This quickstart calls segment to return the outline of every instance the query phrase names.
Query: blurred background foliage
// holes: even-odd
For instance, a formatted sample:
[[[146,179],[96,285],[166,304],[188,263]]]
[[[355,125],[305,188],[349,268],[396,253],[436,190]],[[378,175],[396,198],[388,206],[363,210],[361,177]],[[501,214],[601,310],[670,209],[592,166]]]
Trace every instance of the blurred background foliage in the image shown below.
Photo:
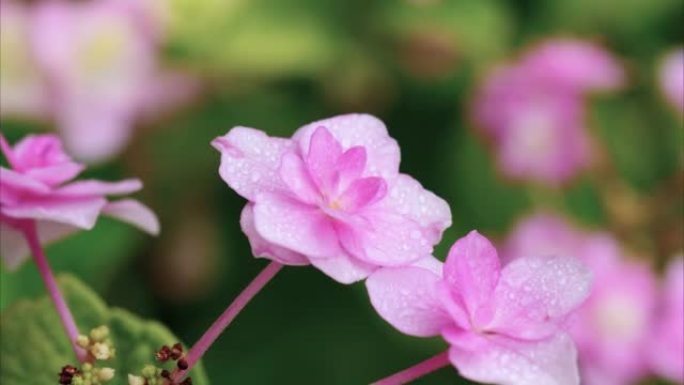
[[[661,54],[682,43],[684,11],[681,0],[521,0],[380,0],[372,2],[357,0],[169,0],[167,41],[163,53],[164,62],[201,76],[203,92],[193,104],[141,125],[124,154],[116,160],[89,169],[88,174],[107,180],[137,175],[146,185],[139,197],[160,215],[163,235],[153,239],[117,222],[102,220],[95,229],[50,246],[47,250],[55,271],[73,273],[96,290],[109,304],[164,323],[187,343],[194,341],[266,262],[252,257],[237,220],[244,201],[226,186],[217,173],[219,156],[208,142],[237,124],[259,128],[273,135],[288,136],[304,123],[344,112],[369,112],[381,117],[402,148],[402,168],[451,204],[454,222],[435,254],[442,259],[455,239],[473,228],[495,239],[503,237],[519,217],[543,206],[558,210],[591,227],[607,228],[619,234],[629,249],[660,266],[681,247],[683,134],[681,117],[662,100],[654,78]],[[204,363],[213,384],[362,384],[378,379],[438,352],[446,346],[441,341],[410,338],[391,329],[372,310],[362,284],[343,287],[312,268],[287,268],[258,296],[206,356]],[[592,134],[601,144],[604,162],[560,190],[511,182],[500,177],[486,143],[474,132],[468,111],[475,88],[492,66],[515,57],[531,43],[553,36],[573,36],[601,42],[625,62],[630,79],[626,90],[593,98],[589,118]],[[0,272],[0,307],[5,308],[19,298],[41,296],[44,290],[33,263],[25,263],[17,273]],[[624,214],[646,202],[663,212],[645,225],[625,224]],[[29,131],[47,130],[47,125],[5,120],[2,129],[12,143]],[[421,384],[466,384],[448,368],[417,382]]]

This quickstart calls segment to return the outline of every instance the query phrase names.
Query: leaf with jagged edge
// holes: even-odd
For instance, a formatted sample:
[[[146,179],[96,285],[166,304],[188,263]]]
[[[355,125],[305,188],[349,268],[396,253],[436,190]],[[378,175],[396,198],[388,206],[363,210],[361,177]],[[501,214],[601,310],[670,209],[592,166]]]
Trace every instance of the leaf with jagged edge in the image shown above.
[[[52,302],[46,297],[32,301],[25,300],[17,302],[5,310],[0,317],[0,354],[2,361],[0,368],[0,383],[4,385],[49,385],[58,383],[58,373],[64,364],[75,364],[75,359]],[[138,374],[146,364],[154,364],[154,353],[163,345],[169,345],[179,341],[170,331],[160,323],[143,319],[125,310],[117,308],[109,308],[91,289],[74,277],[70,276],[60,276],[59,281],[60,287],[73,313],[80,330],[84,333],[100,325],[106,325],[110,328],[112,340],[117,351],[116,357],[108,361],[99,361],[100,365],[114,368],[117,376],[106,385],[128,385],[127,373]],[[194,385],[208,385],[208,381],[202,365],[198,365],[190,372]]]

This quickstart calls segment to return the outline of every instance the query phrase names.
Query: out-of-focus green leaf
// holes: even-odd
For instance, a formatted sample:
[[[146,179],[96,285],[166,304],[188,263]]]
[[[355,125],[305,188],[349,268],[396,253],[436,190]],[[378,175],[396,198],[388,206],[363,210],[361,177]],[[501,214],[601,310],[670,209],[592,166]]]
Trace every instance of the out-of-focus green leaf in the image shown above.
[[[173,0],[171,4],[172,19],[170,44],[172,51],[178,51],[191,66],[210,72],[229,73],[249,77],[300,75],[310,74],[332,64],[335,51],[335,34],[328,23],[321,19],[314,9],[303,4],[286,6],[278,1],[248,1]]]
[[[45,297],[34,301],[24,300],[13,305],[2,313],[0,332],[0,352],[3,358],[3,363],[0,367],[0,382],[5,385],[45,385],[57,383],[57,374],[64,364],[74,364],[75,359],[52,303],[49,298]],[[159,323],[142,319],[122,309],[110,308],[90,289],[85,284],[70,276],[63,276],[58,281],[81,331],[86,331],[101,325],[106,325],[110,328],[111,336],[117,350],[117,357],[103,364],[116,369],[117,376],[108,385],[123,385],[128,383],[127,373],[139,373],[145,364],[154,363],[154,354],[162,345],[174,343],[178,341],[169,330]],[[192,370],[193,383],[201,385],[209,383],[201,365]]]
[[[442,47],[441,51],[452,51],[450,52],[435,53],[435,60],[443,60],[446,55],[453,56],[455,61],[462,59],[483,62],[499,57],[506,52],[513,36],[514,21],[508,8],[500,1],[444,1],[421,5],[410,1],[384,1],[377,28],[386,31],[395,42],[394,46],[401,50],[409,49],[413,46],[417,51],[399,53],[409,60],[421,60],[431,51],[420,53],[431,46],[436,49]]]

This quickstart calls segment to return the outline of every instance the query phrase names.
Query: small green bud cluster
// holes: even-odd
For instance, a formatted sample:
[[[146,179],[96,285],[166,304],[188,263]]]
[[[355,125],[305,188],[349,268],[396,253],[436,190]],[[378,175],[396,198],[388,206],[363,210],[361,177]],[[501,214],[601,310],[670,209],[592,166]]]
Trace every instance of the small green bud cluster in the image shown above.
[[[71,385],[100,385],[104,384],[114,378],[115,373],[114,369],[105,367],[106,368],[98,368],[89,363],[84,363],[79,375],[73,377]]]
[[[80,369],[70,365],[64,366],[59,374],[59,385],[102,385],[113,379],[115,375],[115,370],[108,367],[97,367],[89,362],[85,362]],[[76,344],[87,351],[91,361],[102,360],[108,360],[114,357],[116,351],[110,337],[110,332],[108,326],[101,326],[91,330],[89,336],[81,335],[76,339]]]
[[[128,379],[129,385],[192,385],[192,380],[189,376],[181,382],[177,382],[173,379],[173,375],[171,371],[151,365],[147,365],[142,371],[140,376],[129,374]],[[175,361],[177,369],[184,370],[188,369],[188,364],[184,357],[183,347],[179,342],[170,347],[165,344],[155,355],[158,362],[165,363],[169,361]]]
[[[92,330],[91,331],[89,336],[80,335],[77,339],[77,345],[86,350],[90,356],[97,360],[107,360],[115,357],[116,352],[113,346],[113,344],[109,336],[110,332],[108,327],[103,325]]]

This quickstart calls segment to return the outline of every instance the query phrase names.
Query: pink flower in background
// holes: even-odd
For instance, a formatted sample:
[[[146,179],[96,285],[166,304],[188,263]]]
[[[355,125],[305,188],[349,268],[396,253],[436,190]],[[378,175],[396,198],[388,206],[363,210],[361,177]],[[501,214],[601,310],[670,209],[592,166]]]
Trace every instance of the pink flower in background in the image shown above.
[[[153,23],[158,21],[149,0],[137,2],[114,0],[97,0],[86,2],[55,0],[24,6],[4,1],[9,9],[16,9],[24,16],[23,33],[7,38],[27,51],[21,60],[10,57],[6,59],[9,68],[21,66],[24,60],[33,71],[23,77],[16,71],[5,74],[18,86],[3,88],[3,98],[17,99],[23,94],[24,103],[41,106],[48,116],[54,120],[64,139],[67,149],[79,159],[90,162],[106,160],[120,152],[131,137],[134,125],[143,114],[156,113],[160,107],[184,101],[194,90],[194,84],[182,75],[160,71],[156,56],[159,49],[161,28],[153,28]],[[10,104],[3,106],[2,115],[34,115],[35,111]]]
[[[46,243],[68,235],[80,229],[92,229],[99,215],[104,214],[130,223],[152,234],[158,234],[159,226],[156,216],[145,206],[133,199],[124,199],[111,202],[106,199],[106,195],[125,195],[139,190],[142,186],[138,179],[130,179],[112,183],[93,180],[71,181],[84,169],[83,165],[75,162],[63,152],[61,143],[55,135],[29,135],[11,147],[0,134],[0,147],[11,168],[0,167],[0,222],[1,232],[0,252],[8,268],[16,268],[30,254],[21,230],[24,225],[36,223],[40,243]]]
[[[546,385],[579,384],[575,346],[564,330],[567,318],[586,298],[590,289],[590,274],[576,259],[567,257],[544,258],[531,256],[516,260],[502,267],[495,249],[487,239],[474,231],[454,244],[442,269],[427,269],[413,266],[381,269],[370,276],[366,282],[372,304],[382,317],[403,333],[421,337],[440,335],[450,343],[449,359],[463,376],[474,381],[507,385]]]
[[[557,185],[572,178],[591,161],[591,147],[585,121],[584,92],[615,89],[624,83],[622,69],[609,53],[590,43],[570,40],[553,40],[539,46],[515,63],[498,69],[489,76],[476,97],[474,113],[476,121],[491,139],[498,155],[499,166],[505,175],[515,179],[526,179],[553,185]]]
[[[543,43],[536,47],[521,59],[521,66],[530,70],[532,76],[539,77],[541,81],[546,82],[556,87],[578,92],[615,90],[623,86],[625,79],[624,71],[613,55],[598,45],[586,41],[567,39],[556,39]]]
[[[651,344],[649,348],[651,367],[658,375],[684,385],[684,258],[680,256],[670,263],[662,290],[661,298],[657,312],[655,325],[652,329]]]
[[[574,255],[588,266],[595,278],[591,296],[579,310],[570,330],[573,339],[577,342],[583,385],[624,385],[636,383],[648,374],[648,353],[649,339],[656,296],[655,279],[649,266],[639,262],[626,260],[615,240],[606,234],[584,232],[572,227],[562,219],[551,215],[539,214],[521,222],[509,237],[505,246],[505,255],[508,260],[534,255]]]
[[[234,128],[225,135],[214,140],[213,145],[222,155],[220,173],[228,185],[249,201],[243,212],[241,222],[243,230],[248,237],[255,255],[268,258],[286,265],[304,265],[311,264],[339,282],[350,283],[363,279],[380,266],[406,265],[430,256],[433,245],[439,242],[442,233],[451,223],[450,209],[445,201],[423,188],[416,180],[399,172],[400,153],[396,141],[389,136],[383,123],[373,116],[351,114],[314,122],[299,129],[291,139],[273,138],[258,130],[241,127]]]
[[[684,114],[684,48],[679,48],[666,56],[660,67],[659,80],[661,89],[669,103],[679,111]]]
[[[0,116],[14,115],[21,116],[29,116],[41,118],[47,116],[49,110],[48,106],[46,86],[39,69],[35,62],[31,48],[27,43],[30,37],[30,16],[28,8],[20,4],[3,0],[0,3],[0,53],[0,99]]]

